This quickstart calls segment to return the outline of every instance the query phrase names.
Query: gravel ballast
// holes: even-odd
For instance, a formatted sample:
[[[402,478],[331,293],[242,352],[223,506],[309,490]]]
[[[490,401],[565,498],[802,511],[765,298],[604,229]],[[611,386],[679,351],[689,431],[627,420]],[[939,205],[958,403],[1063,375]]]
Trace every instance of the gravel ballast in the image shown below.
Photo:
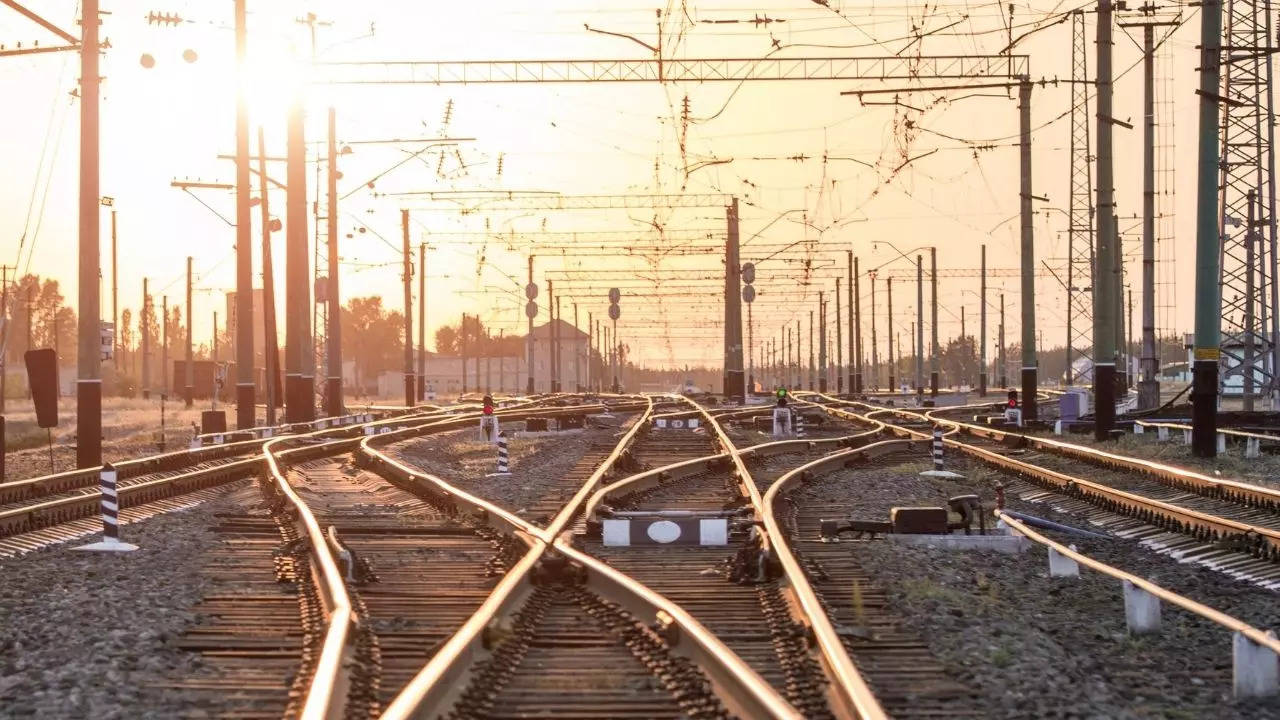
[[[185,711],[179,694],[161,687],[199,671],[199,655],[177,648],[177,641],[196,618],[191,609],[210,588],[202,573],[202,557],[210,544],[218,542],[215,515],[260,502],[259,490],[248,484],[228,496],[194,508],[158,516],[122,527],[122,539],[141,547],[136,552],[116,554],[80,552],[71,549],[89,540],[75,541],[0,562],[0,628],[0,716],[19,718],[101,718],[178,717]]]
[[[630,417],[618,416],[619,427],[597,428],[549,434],[527,435],[517,432],[510,438],[509,451],[511,476],[507,477],[486,477],[496,467],[496,447],[478,439],[475,429],[456,431],[409,440],[390,447],[387,452],[403,462],[440,478],[449,483],[521,515],[529,515],[535,505],[546,505],[548,497],[567,498],[582,485],[579,479],[566,479],[566,475],[595,447],[606,451],[617,443]],[[540,518],[526,517],[532,521]]]
[[[1231,632],[1167,604],[1163,608],[1163,628],[1160,634],[1136,637],[1127,635],[1121,583],[1083,568],[1079,578],[1048,578],[1047,554],[1041,545],[1015,556],[986,551],[949,551],[874,540],[846,542],[851,561],[870,573],[906,626],[915,629],[954,679],[978,690],[987,717],[1226,718],[1280,717],[1280,700],[1236,701],[1231,696]],[[959,482],[918,476],[930,463],[918,453],[822,476],[790,492],[801,508],[801,533],[815,532],[808,507],[826,517],[851,516],[885,521],[892,506],[945,506],[949,497],[973,492],[990,501],[993,479],[1008,477],[960,458],[949,459],[947,467],[967,476]],[[1125,540],[1087,540],[1046,532],[1051,538],[1264,629],[1277,626],[1275,594],[1194,565],[1183,565]],[[1088,530],[1085,520],[1009,497],[1009,508]],[[833,599],[848,597],[837,589]]]

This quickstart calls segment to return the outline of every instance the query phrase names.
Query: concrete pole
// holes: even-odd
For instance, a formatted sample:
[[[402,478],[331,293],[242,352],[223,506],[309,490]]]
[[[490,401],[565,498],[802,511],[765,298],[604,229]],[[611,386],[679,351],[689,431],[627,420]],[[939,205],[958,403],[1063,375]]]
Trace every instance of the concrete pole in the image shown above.
[[[587,331],[588,335],[587,346],[587,367],[586,388],[588,392],[594,391],[595,370],[594,353],[596,338],[599,332],[593,332],[595,323],[593,317],[593,313],[589,311],[588,316]]]
[[[409,222],[410,218],[408,209],[401,209],[402,238],[402,278],[404,305],[404,335],[403,339],[404,361],[404,377],[405,407],[414,407],[416,398],[414,378],[412,319],[413,314],[412,291],[412,282],[413,268],[411,258]]]
[[[930,247],[931,261],[931,340],[930,377],[930,395],[936,398],[939,388],[939,346],[938,323],[938,297],[936,247]]]
[[[560,330],[562,323],[561,296],[555,296],[555,318],[553,322],[554,336],[555,360],[554,364],[555,368],[555,384],[557,392],[563,392],[563,365],[562,342]],[[550,288],[550,280],[548,284]]]
[[[281,403],[282,395],[276,314],[275,283],[272,248],[270,235],[272,230],[269,207],[269,190],[267,178],[264,130],[260,125],[257,132],[258,147],[258,166],[261,219],[263,283],[263,326],[264,342],[263,347],[267,425],[275,427],[277,419],[277,408]],[[237,318],[240,318],[240,298],[244,297],[252,310],[252,291],[242,297],[237,293]],[[251,365],[254,357],[252,340],[248,345]],[[252,339],[252,321],[249,326]],[[237,338],[241,333],[237,327]]]
[[[753,358],[751,351],[754,347],[753,330],[753,302],[747,302],[747,353],[746,353],[748,365],[746,392],[748,395],[754,392],[755,379],[754,374],[755,370]]]
[[[896,380],[896,367],[894,361],[894,357],[893,336],[894,332],[893,325],[893,310],[892,277],[886,277],[885,281],[887,297],[887,307],[886,336],[888,344],[888,388],[890,392],[895,392],[897,387]]]
[[[985,243],[981,247],[980,311],[979,345],[980,349],[979,374],[979,397],[985,396],[987,392],[988,376],[987,351],[987,321],[986,248]]]
[[[145,400],[150,398],[150,383],[151,379],[150,356],[150,328],[147,322],[148,312],[151,308],[151,301],[148,289],[148,279],[143,277],[143,290],[142,311],[140,315],[141,337],[142,370],[140,380],[142,396]]]
[[[814,352],[814,311],[809,309],[808,355],[808,388],[811,392],[816,389],[816,378]]]
[[[78,342],[76,422],[77,436],[77,467],[86,468],[102,465],[100,319],[99,286],[100,267],[99,104],[99,0],[84,0],[82,7],[80,67],[80,124],[78,261]]]
[[[300,96],[293,99],[287,116],[286,271],[286,376],[285,381],[286,421],[291,422],[304,422],[312,420],[314,415],[314,377],[307,372],[310,343],[308,319],[312,311],[307,234],[306,155],[303,104]]]
[[[250,205],[249,135],[245,62],[247,42],[246,37],[246,0],[234,0],[234,9],[236,68],[235,129],[236,241],[236,316],[235,320],[236,398],[236,425],[242,429],[253,427],[256,423],[253,321],[253,292]]]
[[[341,329],[340,277],[338,245],[339,241],[337,180],[338,172],[338,156],[336,144],[336,111],[331,106],[328,110],[326,214],[327,230],[327,281],[328,295],[327,304],[326,355],[327,360],[325,396],[327,401],[326,413],[333,418],[344,414]]]
[[[823,393],[827,392],[828,372],[828,366],[826,331],[826,304],[823,291],[819,291],[818,312],[819,321],[818,330],[818,339],[819,349],[817,390]]]
[[[835,344],[836,364],[836,389],[838,394],[843,394],[844,390],[843,335],[842,323],[841,286],[841,279],[837,277],[835,295],[835,318],[836,340]]]
[[[871,365],[872,387],[879,391],[879,383],[880,373],[878,355],[878,344],[875,320],[876,315],[875,310],[875,300],[876,296],[874,271],[870,278],[871,297],[870,318],[871,344]]]
[[[112,295],[113,363],[117,369],[117,375],[122,374],[120,347],[119,340],[122,329],[119,324],[118,301],[117,229],[116,216],[116,211],[114,208],[111,212],[111,252],[112,274]],[[0,398],[0,412],[3,412],[3,400]]]
[[[1094,294],[1094,344],[1095,440],[1107,440],[1114,426],[1116,390],[1116,330],[1114,326],[1116,305],[1115,256],[1114,200],[1112,99],[1112,0],[1099,0],[1097,29],[1097,199],[1095,213],[1097,232],[1095,285]],[[1211,95],[1216,98],[1219,91],[1215,85]]]
[[[1022,405],[1023,420],[1036,420],[1038,416],[1036,394],[1038,389],[1035,320],[1036,297],[1034,284],[1035,274],[1034,241],[1032,206],[1031,103],[1031,83],[1026,76],[1020,79],[1019,88],[1020,148],[1020,178],[1021,182],[1020,201],[1021,228],[1020,239],[1021,279],[1021,329],[1022,361],[1021,365]]]
[[[998,344],[999,379],[1001,388],[1008,388],[1007,365],[1005,338],[1005,302],[1004,293],[1000,293],[1000,318]]]
[[[573,302],[573,324],[575,332],[572,341],[573,345],[573,349],[575,380],[574,386],[576,392],[582,392],[582,385],[580,369],[581,353],[581,349],[579,339],[579,321],[578,306],[577,302]]]
[[[163,400],[167,397],[169,388],[168,345],[168,331],[169,323],[167,311],[167,296],[162,296],[162,320],[161,324],[162,334],[161,363],[162,388],[161,390]]]
[[[735,196],[726,210],[728,230],[726,240],[725,339],[725,370],[724,387],[725,395],[732,398],[745,399],[741,302],[741,266],[739,254],[739,231],[738,200]]]
[[[548,336],[548,352],[549,384],[550,392],[560,392],[559,374],[557,365],[558,348],[556,328],[557,310],[557,303],[558,299],[555,295],[553,281],[547,279],[548,307],[549,311]]]
[[[527,377],[526,394],[532,396],[535,390],[534,371],[534,338],[533,334],[534,318],[532,315],[527,315],[527,334],[526,339],[527,361]],[[534,259],[532,255],[528,259],[528,285],[533,286],[533,269]],[[536,309],[536,300],[528,300],[532,303],[535,303],[534,308]]]
[[[853,257],[852,252],[848,250],[847,255],[849,279],[847,284],[848,302],[850,308],[849,347],[849,356],[852,373],[849,380],[849,387],[851,392],[857,395],[861,394],[863,390],[863,354],[861,338],[860,283],[858,268],[858,259]]]
[[[418,401],[426,401],[426,381],[425,376],[426,364],[426,348],[425,344],[426,332],[426,257],[425,252],[427,243],[423,242],[419,244],[419,261],[418,266],[419,288],[418,296],[419,300],[418,325],[418,349],[417,368],[418,380],[417,385]]]
[[[194,406],[194,382],[193,329],[192,294],[193,277],[192,264],[193,260],[192,256],[187,256],[186,308],[186,351],[184,381],[184,404],[188,409]]]
[[[918,254],[916,259],[917,271],[917,316],[913,334],[914,361],[915,367],[915,392],[918,405],[922,404],[924,388],[923,367],[923,353],[924,341],[923,332],[924,328],[922,256]]]

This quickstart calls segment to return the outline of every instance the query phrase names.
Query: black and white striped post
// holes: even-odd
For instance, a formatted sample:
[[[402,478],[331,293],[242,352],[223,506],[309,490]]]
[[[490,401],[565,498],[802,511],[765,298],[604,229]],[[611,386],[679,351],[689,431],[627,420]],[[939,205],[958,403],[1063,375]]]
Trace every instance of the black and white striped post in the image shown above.
[[[100,487],[103,522],[103,541],[75,548],[79,551],[127,552],[139,549],[136,545],[121,542],[119,538],[119,504],[117,486],[118,472],[109,462],[102,466],[100,473]]]
[[[508,439],[505,432],[499,432],[497,438],[497,471],[487,476],[494,477],[508,476],[511,474],[509,468],[509,458]]]
[[[933,429],[932,442],[933,470],[940,472],[944,470],[943,445],[943,432],[941,426],[935,425]]]
[[[804,418],[803,413],[798,409],[796,409],[795,414],[794,428],[796,438],[801,439],[806,438]]]
[[[962,475],[944,469],[944,443],[943,438],[944,432],[941,424],[935,424],[933,428],[931,446],[933,465],[932,469],[921,472],[921,476],[956,479],[963,478]]]

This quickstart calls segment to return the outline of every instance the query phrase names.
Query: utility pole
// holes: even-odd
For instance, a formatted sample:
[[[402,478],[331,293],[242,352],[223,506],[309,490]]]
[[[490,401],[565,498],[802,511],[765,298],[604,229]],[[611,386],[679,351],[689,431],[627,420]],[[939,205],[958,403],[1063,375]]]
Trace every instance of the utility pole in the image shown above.
[[[875,310],[875,300],[876,296],[875,287],[875,274],[873,270],[869,276],[871,291],[870,323],[871,339],[871,353],[872,385],[875,390],[879,391],[879,385],[880,371],[878,357],[878,345],[875,320],[876,315]]]
[[[930,247],[931,261],[931,326],[930,393],[932,397],[936,398],[939,390],[939,356],[938,313],[938,295],[937,276],[936,247]]]
[[[835,327],[836,329],[836,341],[835,345],[836,357],[836,378],[837,394],[843,394],[844,390],[843,360],[842,315],[842,311],[840,295],[841,284],[840,277],[835,278],[836,286],[835,297],[836,309]]]
[[[341,330],[341,312],[338,244],[339,240],[338,219],[337,170],[338,156],[336,144],[336,115],[334,107],[329,107],[328,112],[326,213],[328,310],[327,314],[326,343],[327,377],[325,396],[327,401],[326,413],[331,417],[344,415],[344,402]]]
[[[593,317],[593,312],[589,311],[588,315],[587,332],[588,336],[587,347],[587,369],[586,388],[589,393],[595,391],[595,362],[593,357],[598,330]],[[576,304],[575,306],[575,322],[576,320]]]
[[[894,360],[893,333],[892,277],[886,277],[887,308],[886,336],[888,343],[888,370],[889,390],[891,393],[895,392],[897,387],[895,374],[896,368]]]
[[[118,303],[117,242],[116,210],[113,208],[111,212],[111,246],[112,268],[112,297],[113,361],[117,369],[117,375],[121,374],[120,361],[120,346],[118,340],[121,334],[119,323]],[[3,400],[0,398],[0,412],[3,412]]]
[[[790,380],[790,367],[791,344],[790,329],[788,325],[783,325],[783,358],[782,367],[783,385],[792,387]]]
[[[290,423],[311,421],[314,411],[314,390],[310,384],[314,378],[306,375],[306,359],[310,345],[308,319],[312,309],[310,299],[306,201],[306,168],[303,106],[300,97],[295,97],[291,102],[287,118],[287,150],[286,155],[287,177],[286,210],[286,376],[285,381],[286,421]]]
[[[281,379],[279,363],[278,335],[276,318],[275,283],[271,237],[272,228],[269,207],[269,192],[266,168],[266,153],[263,127],[259,126],[257,131],[259,191],[261,218],[263,289],[263,350],[266,404],[266,422],[269,427],[275,427],[277,419],[277,408],[281,403]],[[253,295],[251,287],[247,294],[237,293],[237,338],[243,335],[239,324],[243,319],[241,305],[249,305],[250,311],[247,326],[250,340],[247,344],[251,376],[254,358],[252,336],[252,307]],[[256,408],[254,408],[252,421],[256,423]]]
[[[849,276],[847,285],[848,301],[851,311],[849,333],[849,349],[850,363],[852,370],[849,381],[850,391],[856,395],[861,395],[863,391],[863,353],[861,339],[861,323],[858,260],[854,258],[851,251],[847,251],[847,263]]]
[[[1000,387],[1008,389],[1007,364],[1005,338],[1005,310],[1004,293],[1000,293],[1000,314],[998,359],[999,365],[999,373]]]
[[[1117,354],[1116,361],[1117,395],[1126,394],[1130,386],[1129,367],[1129,351],[1125,327],[1125,272],[1123,250],[1123,238],[1120,233],[1118,214],[1113,216],[1111,227],[1115,233],[1112,248],[1114,256],[1113,267],[1115,271],[1113,277],[1115,305],[1113,309],[1113,326],[1116,336],[1115,346]]]
[[[1155,167],[1154,153],[1155,131],[1154,92],[1154,26],[1144,22],[1143,55],[1144,98],[1143,152],[1143,234],[1142,275],[1142,339],[1141,376],[1139,382],[1139,409],[1155,409],[1159,404],[1158,359],[1156,355],[1155,322]]]
[[[219,388],[218,383],[218,366],[219,352],[218,329],[218,314],[216,310],[212,312],[212,324],[211,355],[213,366],[213,381],[211,389],[212,405],[211,410],[216,411],[217,405]]]
[[[1116,381],[1116,330],[1114,326],[1116,302],[1115,268],[1114,187],[1113,169],[1112,68],[1112,0],[1099,0],[1097,27],[1097,176],[1098,180],[1096,209],[1097,239],[1094,299],[1094,342],[1095,440],[1110,440],[1115,417]],[[1202,23],[1211,24],[1205,13],[1212,14],[1207,5],[1202,8]],[[1218,98],[1219,89],[1216,85],[1208,90],[1211,98]],[[1215,37],[1213,41],[1215,49],[1220,41]],[[1217,242],[1215,230],[1214,246],[1216,254]],[[1214,168],[1217,167],[1215,145]]]
[[[528,309],[533,312],[526,312],[528,328],[526,339],[527,351],[527,380],[526,393],[531,397],[534,393],[534,339],[533,330],[534,312],[536,312],[536,304],[534,298],[529,298]],[[533,279],[533,269],[534,259],[531,254],[528,260],[528,288],[531,292],[534,288]]]
[[[574,320],[573,324],[575,333],[573,337],[573,350],[575,378],[575,392],[582,393],[582,388],[580,368],[581,354],[581,349],[579,339],[581,331],[579,328],[579,322],[578,305],[576,301],[572,303]]]
[[[819,318],[818,337],[819,349],[817,390],[823,393],[827,393],[827,368],[826,317],[825,313],[826,307],[823,290],[818,292],[819,307],[818,314]]]
[[[557,364],[556,308],[556,299],[553,281],[548,278],[547,283],[549,320],[547,325],[548,343],[549,388],[552,393],[560,392]]]
[[[557,392],[563,392],[563,384],[562,380],[563,373],[562,368],[563,364],[562,347],[560,328],[562,320],[561,296],[555,296],[555,319],[553,323],[555,342],[554,340],[555,352],[555,383]]]
[[[169,321],[167,311],[167,294],[162,297],[162,342],[161,363],[162,387],[161,392],[162,396],[162,400],[167,398],[169,388],[168,351],[168,333]]]
[[[401,209],[402,238],[403,287],[404,307],[404,377],[405,405],[410,408],[415,405],[415,394],[413,358],[412,311],[412,277],[413,269],[411,259],[409,221],[409,209]]]
[[[726,252],[725,327],[725,366],[724,390],[727,397],[745,400],[741,301],[741,265],[739,255],[739,231],[738,200],[735,196],[726,210],[727,222]]]
[[[246,0],[234,0],[234,12],[236,67],[235,127],[236,243],[236,302],[235,335],[237,427],[244,429],[253,427],[256,422],[253,320],[252,248],[250,238],[250,197],[249,136],[245,70],[247,41],[246,36]],[[274,415],[273,406],[269,401],[269,415]],[[261,147],[261,130],[258,141]],[[264,217],[266,213],[264,193]]]
[[[102,465],[100,318],[99,293],[100,262],[99,217],[100,188],[99,183],[99,0],[85,0],[82,4],[80,66],[80,126],[78,247],[79,251],[77,401],[76,418],[77,440],[77,467],[87,468]]]
[[[922,405],[924,388],[923,381],[923,360],[922,356],[924,319],[923,310],[923,293],[922,256],[918,254],[916,259],[917,279],[917,316],[913,334],[914,338],[915,390],[917,406]]]
[[[808,355],[808,388],[811,392],[816,389],[816,384],[814,354],[814,311],[809,309]]]
[[[981,247],[980,310],[980,324],[979,335],[980,357],[979,380],[979,398],[987,394],[988,375],[987,354],[987,304],[986,265],[986,247],[984,243]]]
[[[192,269],[192,256],[187,257],[186,310],[186,354],[184,380],[184,404],[188,409],[194,406],[194,364],[192,330],[193,325],[192,298],[193,274]]]
[[[425,344],[426,330],[426,317],[425,313],[426,307],[426,271],[425,256],[426,242],[419,243],[419,260],[418,269],[419,285],[418,342],[418,356],[417,360],[418,380],[417,392],[419,401],[425,401],[426,384],[425,373],[426,348]]]
[[[4,416],[7,390],[7,370],[9,317],[8,312],[8,266],[0,265],[0,324],[2,322],[3,334],[0,338],[0,416]],[[0,460],[4,459],[0,453]],[[0,478],[4,473],[0,471]]]
[[[141,336],[142,368],[140,383],[143,399],[150,399],[150,382],[151,378],[150,361],[150,328],[147,322],[148,315],[151,308],[151,300],[148,290],[148,279],[143,277],[143,293],[142,310],[140,314]]]
[[[1025,420],[1035,421],[1037,417],[1038,364],[1035,345],[1035,314],[1036,300],[1034,283],[1035,278],[1034,240],[1032,200],[1031,109],[1031,82],[1025,75],[1019,82],[1020,151],[1020,175],[1021,183],[1020,202],[1021,230],[1020,235],[1022,343],[1021,354],[1022,415]]]

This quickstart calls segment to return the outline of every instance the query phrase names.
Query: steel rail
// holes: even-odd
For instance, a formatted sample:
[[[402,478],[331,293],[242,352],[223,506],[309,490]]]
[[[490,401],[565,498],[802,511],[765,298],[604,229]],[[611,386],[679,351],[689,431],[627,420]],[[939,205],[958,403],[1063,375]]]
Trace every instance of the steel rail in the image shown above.
[[[827,668],[828,674],[834,681],[834,689],[837,700],[864,720],[887,720],[888,715],[848,656],[838,635],[820,603],[802,603],[801,619],[808,622],[820,650],[819,654]],[[688,400],[702,411],[736,468],[740,485],[751,501],[760,541],[760,550],[767,560],[771,556],[779,563],[785,580],[794,590],[807,583],[805,575],[795,556],[786,546],[785,536],[778,533],[776,523],[771,529],[767,523],[764,501],[739,451],[716,419],[701,404]]]
[[[937,413],[963,409],[987,407],[991,404],[980,404],[939,408],[918,412],[903,408],[875,408],[877,410],[939,423],[959,429],[962,433],[1002,440],[1013,437],[1036,448],[1087,461],[1106,467],[1146,474],[1174,487],[1210,496],[1245,501],[1252,505],[1269,509],[1280,509],[1280,490],[1239,481],[1214,477],[1185,468],[1119,454],[1091,447],[938,417]],[[850,403],[823,395],[824,398],[842,403],[874,407],[863,403]],[[1263,436],[1275,441],[1280,438]]]
[[[438,431],[468,425],[478,417],[473,415],[447,419],[385,433],[370,434],[352,439],[331,440],[318,445],[303,446],[275,452],[275,446],[282,443],[296,443],[334,432],[331,428],[304,435],[290,435],[270,440],[262,447],[268,472],[277,489],[294,508],[293,516],[303,537],[307,538],[313,573],[320,573],[315,581],[327,613],[326,628],[321,650],[306,691],[300,717],[306,720],[344,717],[347,698],[347,690],[354,653],[349,641],[352,626],[358,623],[333,549],[308,506],[295,492],[285,476],[282,463],[285,455],[307,459],[344,451],[353,442],[359,445],[374,437],[403,436],[406,432]],[[552,414],[578,413],[581,407],[553,408]],[[535,410],[509,411],[510,415],[544,414]],[[366,424],[365,427],[393,422],[403,422],[403,418]],[[342,431],[352,431],[357,426],[346,426]]]
[[[300,717],[304,720],[317,720],[342,717],[345,713],[351,661],[354,651],[346,640],[357,621],[342,574],[324,533],[308,505],[297,494],[289,483],[273,450],[278,443],[297,441],[297,435],[268,440],[263,450],[270,476],[274,480],[276,489],[293,506],[295,522],[301,526],[302,536],[307,538],[313,576],[319,570],[315,583],[327,612],[326,629],[319,656],[310,678]]]
[[[1121,509],[1132,515],[1151,522],[1157,515],[1174,523],[1173,529],[1179,532],[1216,539],[1231,538],[1248,551],[1260,557],[1280,560],[1280,531],[1192,510],[1045,468],[965,443],[945,436],[943,443],[988,463],[1034,481],[1049,483],[1059,490],[1088,499],[1093,496],[1103,501],[1108,509]],[[887,424],[888,430],[897,434],[924,439],[930,438],[930,434],[897,425]],[[949,423],[955,426],[947,435],[962,432],[964,424],[938,419],[938,423]],[[856,415],[847,411],[831,408],[834,413]],[[906,413],[916,417],[925,417],[914,413]]]
[[[1280,490],[1265,487],[1241,481],[1218,478],[1191,470],[1153,461],[1109,452],[1099,449],[1056,440],[1009,432],[946,419],[929,417],[929,419],[961,428],[965,433],[1001,439],[1012,436],[1021,438],[1031,446],[1112,468],[1139,472],[1159,479],[1182,489],[1192,488],[1227,498],[1243,498],[1252,504],[1271,509],[1280,509]]]
[[[403,481],[432,484],[435,492],[480,514],[490,526],[517,532],[532,549],[511,569],[472,617],[452,636],[385,710],[383,720],[428,716],[439,711],[457,692],[466,669],[485,654],[481,647],[487,628],[495,619],[517,605],[529,594],[532,570],[553,549],[584,568],[588,588],[623,605],[638,617],[651,618],[654,624],[679,627],[679,639],[689,639],[688,644],[669,638],[673,649],[690,657],[708,674],[725,704],[742,717],[799,718],[800,714],[724,644],[678,605],[634,580],[573,548],[569,537],[561,534],[581,506],[585,494],[601,481],[652,417],[653,402],[650,396],[646,408],[610,454],[546,528],[540,528],[490,502],[459,489],[435,475],[414,469],[371,446],[388,441],[387,435],[363,439],[360,452],[365,461],[394,473]]]
[[[681,478],[712,471],[717,463],[722,463],[729,459],[728,452],[680,461],[627,476],[597,490],[588,501],[584,515],[588,522],[599,522],[605,501],[610,497],[621,492],[635,492],[651,488]],[[849,435],[831,438],[799,439],[771,441],[743,448],[738,451],[741,455],[760,458],[815,449],[824,445],[848,446],[874,436],[884,430],[884,423],[872,420],[873,428]]]
[[[1089,557],[1042,535],[1015,518],[997,509],[996,515],[1016,533],[1072,559],[1080,564],[1111,577],[1134,585],[1164,601],[1172,604],[1246,637],[1255,644],[1267,648],[1280,655],[1280,641],[1274,636],[1223,612],[1171,591],[1141,577]]]

